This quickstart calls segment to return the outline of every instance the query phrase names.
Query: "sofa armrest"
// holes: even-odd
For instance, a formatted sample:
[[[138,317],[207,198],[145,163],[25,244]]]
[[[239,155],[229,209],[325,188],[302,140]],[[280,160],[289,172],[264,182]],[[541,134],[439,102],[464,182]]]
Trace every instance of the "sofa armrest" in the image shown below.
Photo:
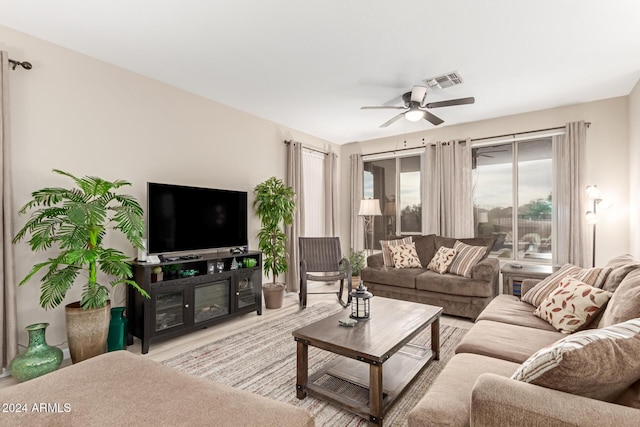
[[[382,253],[378,253],[367,257],[367,266],[370,267],[374,267],[379,268],[384,267],[384,262],[383,255]]]
[[[542,280],[540,279],[526,279],[522,281],[521,286],[521,295],[523,296],[532,288],[538,283]]]
[[[472,395],[470,424],[476,427],[505,425],[530,426],[596,426],[610,425],[618,427],[640,425],[640,410],[542,387],[487,373],[479,376],[474,385]]]
[[[475,265],[472,269],[471,275],[472,279],[484,281],[493,283],[494,296],[499,294],[499,277],[500,269],[499,260],[495,258],[486,258]]]

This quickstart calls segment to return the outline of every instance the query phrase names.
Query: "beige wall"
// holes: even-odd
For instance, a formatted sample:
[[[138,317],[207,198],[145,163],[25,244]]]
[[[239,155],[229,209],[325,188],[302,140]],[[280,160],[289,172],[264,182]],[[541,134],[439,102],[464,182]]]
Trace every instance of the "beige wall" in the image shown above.
[[[14,197],[15,212],[27,201],[32,191],[47,186],[69,186],[69,181],[50,172],[54,167],[79,175],[94,175],[109,179],[127,179],[134,185],[125,191],[134,195],[146,206],[146,182],[151,181],[248,191],[251,205],[253,186],[273,175],[285,178],[285,139],[294,139],[319,148],[329,147],[328,142],[220,104],[15,31],[0,26],[0,49],[8,51],[11,58],[30,61],[33,65],[31,72],[20,69],[11,72],[11,97]],[[49,321],[48,343],[65,346],[64,308],[46,311],[39,307],[39,283],[35,281],[18,289],[18,317],[21,345],[28,343],[23,327],[34,322]],[[34,263],[44,259],[44,254],[32,254],[25,243],[15,245],[17,279],[21,280]],[[249,217],[250,247],[255,248],[259,223],[253,214]],[[126,241],[118,237],[112,242],[133,256],[135,252]],[[27,221],[25,217],[15,215],[14,233]],[[79,299],[79,285],[64,300],[70,302]],[[120,293],[113,298],[121,302]]]
[[[352,143],[342,146],[341,159],[341,176],[349,177],[349,156],[357,152],[365,154],[402,148],[418,147],[435,141],[470,138],[480,138],[563,126],[568,122],[582,120],[591,122],[587,138],[587,175],[589,183],[595,184],[614,199],[615,205],[609,210],[603,213],[597,227],[597,265],[601,265],[614,256],[629,251],[629,218],[628,214],[629,196],[629,126],[627,97],[620,97],[600,101],[568,106],[459,125],[444,127],[406,135]],[[343,210],[341,220],[341,234],[348,248],[349,224],[348,210]],[[342,206],[349,206],[349,179],[342,179],[341,198]]]
[[[640,79],[628,97],[629,125],[629,144],[630,148],[629,159],[629,165],[630,181],[629,194],[630,242],[630,253],[637,257],[640,257]]]

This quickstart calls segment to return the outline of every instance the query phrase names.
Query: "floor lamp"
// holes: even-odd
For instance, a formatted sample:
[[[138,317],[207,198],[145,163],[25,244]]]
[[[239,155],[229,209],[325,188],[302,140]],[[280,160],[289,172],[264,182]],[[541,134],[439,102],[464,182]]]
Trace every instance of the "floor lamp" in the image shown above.
[[[586,223],[593,226],[592,233],[592,267],[595,267],[596,257],[596,224],[598,220],[597,211],[598,205],[603,210],[611,206],[610,201],[603,199],[600,190],[594,185],[587,187],[586,191],[589,198],[593,203],[593,210],[586,213]]]
[[[365,233],[365,250],[367,250],[367,242],[370,236],[371,240],[371,244],[369,247],[367,252],[368,256],[372,255],[373,251],[373,216],[382,216],[379,199],[361,199],[358,215],[364,217]]]

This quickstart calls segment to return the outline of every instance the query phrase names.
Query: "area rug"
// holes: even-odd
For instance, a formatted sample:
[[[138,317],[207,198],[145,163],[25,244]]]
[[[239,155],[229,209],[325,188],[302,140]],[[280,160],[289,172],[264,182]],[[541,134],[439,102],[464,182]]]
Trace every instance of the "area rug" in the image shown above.
[[[190,374],[242,389],[270,398],[308,409],[316,416],[316,426],[366,426],[368,422],[360,417],[322,400],[309,396],[302,400],[297,400],[295,391],[296,375],[296,345],[292,335],[293,330],[343,310],[338,304],[319,303],[281,319],[271,320],[244,332],[238,333],[164,361],[165,365]],[[423,396],[439,373],[453,355],[455,347],[467,331],[441,324],[440,330],[441,356],[439,361],[432,361],[392,407],[385,417],[385,426],[406,426],[408,413]],[[313,372],[337,356],[332,353],[309,347],[309,373]],[[414,341],[423,345],[430,343],[430,328],[426,328]]]

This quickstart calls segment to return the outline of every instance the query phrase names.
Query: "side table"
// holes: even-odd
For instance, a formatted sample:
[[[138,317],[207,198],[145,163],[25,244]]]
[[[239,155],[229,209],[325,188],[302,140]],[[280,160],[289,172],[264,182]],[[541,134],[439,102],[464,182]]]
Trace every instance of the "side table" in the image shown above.
[[[527,265],[512,263],[507,263],[501,269],[503,284],[503,294],[520,296],[521,292],[521,283],[526,279],[538,279],[540,280],[545,278],[558,269],[549,265]],[[514,267],[514,265],[523,265],[519,268]]]

